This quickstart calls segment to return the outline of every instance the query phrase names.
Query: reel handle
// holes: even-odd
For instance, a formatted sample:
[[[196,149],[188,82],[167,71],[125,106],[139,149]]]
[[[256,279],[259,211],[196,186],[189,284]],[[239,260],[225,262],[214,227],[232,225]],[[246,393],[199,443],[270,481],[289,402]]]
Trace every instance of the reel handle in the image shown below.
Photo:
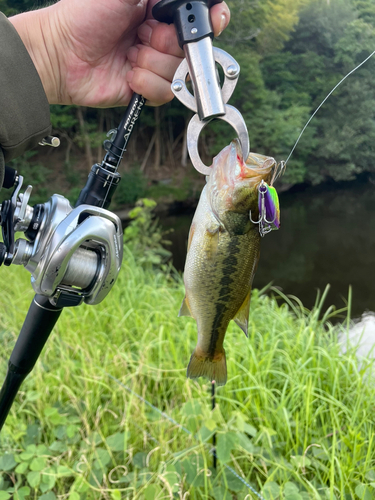
[[[5,173],[4,177],[3,186],[2,187],[6,189],[11,189],[15,184],[16,183],[17,171],[13,169],[13,168],[6,165],[5,166]]]
[[[178,39],[179,44],[181,48],[187,43],[196,42],[208,36],[212,39],[214,38],[213,30],[209,13],[209,9],[214,5],[222,2],[222,0],[162,0],[153,7],[152,11],[153,15],[156,20],[170,24],[174,23]]]

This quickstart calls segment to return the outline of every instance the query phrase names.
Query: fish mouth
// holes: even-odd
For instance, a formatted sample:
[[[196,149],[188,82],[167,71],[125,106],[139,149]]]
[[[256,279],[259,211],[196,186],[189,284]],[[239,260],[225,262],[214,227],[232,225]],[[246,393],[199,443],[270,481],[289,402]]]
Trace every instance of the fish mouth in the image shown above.
[[[275,158],[251,152],[244,163],[241,145],[239,139],[236,139],[232,141],[231,145],[235,150],[237,157],[237,164],[240,168],[236,168],[240,178],[253,178],[258,183],[272,177],[272,174],[277,164]]]

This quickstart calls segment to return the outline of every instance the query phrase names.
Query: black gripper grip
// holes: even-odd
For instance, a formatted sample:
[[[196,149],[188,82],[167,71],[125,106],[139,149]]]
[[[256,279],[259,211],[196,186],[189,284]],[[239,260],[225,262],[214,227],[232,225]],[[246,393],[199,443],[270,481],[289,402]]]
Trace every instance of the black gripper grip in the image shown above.
[[[153,7],[152,11],[153,15],[156,20],[170,24],[174,23],[180,47],[187,43],[196,42],[208,36],[213,39],[213,30],[209,13],[209,9],[214,5],[223,1],[221,0],[162,0]]]

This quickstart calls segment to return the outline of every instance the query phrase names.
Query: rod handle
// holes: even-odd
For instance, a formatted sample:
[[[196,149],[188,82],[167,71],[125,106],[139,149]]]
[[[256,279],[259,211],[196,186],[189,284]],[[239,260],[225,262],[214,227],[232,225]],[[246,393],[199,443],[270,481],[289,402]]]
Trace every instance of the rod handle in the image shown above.
[[[27,374],[31,372],[47,340],[61,313],[62,309],[54,306],[50,303],[47,297],[37,294],[32,301],[18,338],[8,363],[13,366],[13,371],[22,374]]]
[[[25,320],[9,361],[6,377],[0,392],[0,430],[2,428],[13,402],[22,383],[28,374],[33,368],[53,328],[61,313],[62,309],[51,305],[47,297],[39,295],[35,295],[31,304]]]
[[[14,400],[23,381],[26,375],[13,372],[12,371],[9,365],[5,380],[2,387],[0,391],[0,432],[2,428],[12,405]]]

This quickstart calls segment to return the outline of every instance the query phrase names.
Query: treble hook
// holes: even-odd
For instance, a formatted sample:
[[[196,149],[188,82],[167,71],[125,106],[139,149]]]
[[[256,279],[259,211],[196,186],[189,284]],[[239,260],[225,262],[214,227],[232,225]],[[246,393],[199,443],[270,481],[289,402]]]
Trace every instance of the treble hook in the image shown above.
[[[260,196],[260,200],[258,201],[259,207],[259,220],[255,222],[252,218],[250,209],[249,216],[250,221],[254,224],[259,224],[259,232],[261,237],[263,237],[274,229],[272,225],[276,226],[275,224],[277,217],[277,212],[275,209],[275,215],[272,221],[267,220],[267,210],[265,200],[266,194],[268,191],[268,187],[266,183],[262,180],[258,188],[258,191]]]

